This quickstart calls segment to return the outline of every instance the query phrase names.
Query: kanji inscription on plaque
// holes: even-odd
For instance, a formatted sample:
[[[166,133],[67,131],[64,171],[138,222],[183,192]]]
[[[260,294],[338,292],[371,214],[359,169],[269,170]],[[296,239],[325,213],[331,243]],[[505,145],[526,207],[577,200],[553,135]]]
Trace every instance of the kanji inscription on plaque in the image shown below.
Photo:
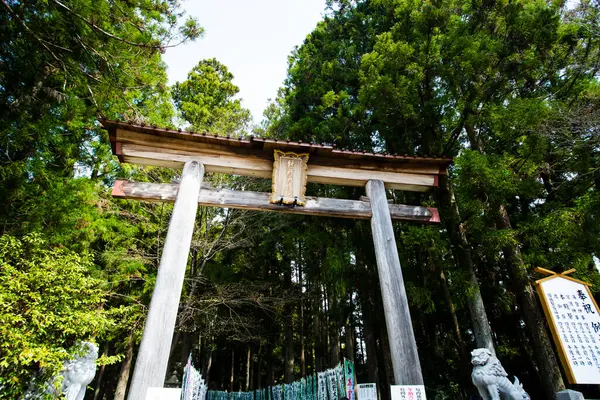
[[[270,199],[271,203],[303,206],[305,203],[305,195],[307,179],[307,166],[309,154],[299,154],[274,150],[274,160],[272,178],[272,193]]]

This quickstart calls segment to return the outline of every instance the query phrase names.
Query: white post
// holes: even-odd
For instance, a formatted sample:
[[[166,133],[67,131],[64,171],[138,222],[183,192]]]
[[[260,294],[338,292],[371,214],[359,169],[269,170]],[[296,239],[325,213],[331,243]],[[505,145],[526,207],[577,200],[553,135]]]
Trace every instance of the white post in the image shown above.
[[[390,214],[383,181],[377,180],[369,180],[366,186],[366,193],[370,200],[372,211],[371,225],[384,309],[392,360],[395,381],[395,385],[423,385],[423,380],[409,308]]]
[[[128,400],[145,400],[147,389],[151,387],[163,387],[169,359],[169,353],[175,325],[184,278],[195,222],[200,188],[204,174],[204,167],[199,161],[190,161],[185,163],[163,250],[155,286],[150,304],[143,334],[129,391]]]

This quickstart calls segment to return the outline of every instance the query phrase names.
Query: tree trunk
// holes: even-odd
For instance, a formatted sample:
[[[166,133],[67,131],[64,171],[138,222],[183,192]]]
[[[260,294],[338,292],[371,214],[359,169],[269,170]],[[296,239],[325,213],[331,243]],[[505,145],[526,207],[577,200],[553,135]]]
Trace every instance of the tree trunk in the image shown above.
[[[305,341],[304,334],[305,336],[304,327],[304,301],[303,297],[304,293],[304,287],[303,272],[302,263],[299,262],[298,265],[299,276],[300,292],[300,369],[301,377],[305,377],[306,373],[305,347]],[[302,254],[302,247],[299,243],[299,253]]]
[[[393,367],[392,363],[392,359],[388,336],[385,329],[379,329],[380,335],[381,350],[383,357],[384,363],[384,367],[386,379],[386,387],[388,387],[395,384]]]
[[[330,332],[330,361],[331,359],[330,367],[332,368],[340,363],[340,336],[338,328],[336,324],[332,322],[332,326]]]
[[[285,303],[283,310],[284,336],[285,344],[284,363],[285,361],[284,370],[284,375],[285,383],[291,383],[295,380],[294,371],[294,339],[293,335],[294,331],[293,325],[294,321],[293,316],[293,304],[289,301]],[[284,274],[284,287],[289,295],[293,295],[293,283],[291,269],[291,264]]]
[[[453,303],[447,280],[444,272],[440,270],[440,279],[442,287],[445,300],[448,307],[456,340],[457,343],[460,349],[461,354],[464,356],[467,354],[467,349],[466,344],[463,339],[461,330],[456,313],[455,307]]]
[[[330,367],[331,358],[330,349],[331,344],[330,325],[331,314],[330,307],[330,301],[329,294],[326,287],[324,287],[323,294],[323,323],[322,329],[323,345],[323,357],[324,369]]]
[[[345,358],[353,362],[355,361],[355,337],[354,326],[351,318],[349,318],[345,330]]]
[[[314,352],[315,364],[316,372],[320,372],[324,370],[323,359],[323,346],[321,314],[321,307],[322,299],[321,294],[320,285],[321,284],[317,283],[316,288],[317,293],[316,293],[313,310],[314,320],[314,331],[315,341]]]
[[[460,268],[468,273],[469,281],[471,288],[467,301],[471,319],[476,345],[479,348],[488,348],[495,356],[495,350],[493,342],[491,330],[481,294],[479,283],[475,271],[475,266],[472,259],[471,248],[462,225],[458,207],[455,200],[451,184],[447,175],[440,175],[439,180],[439,189],[436,193],[436,199],[441,208],[440,214],[448,232],[456,259]]]
[[[462,380],[467,388],[471,383],[471,366],[469,353],[466,344],[463,339],[461,330],[456,313],[455,307],[453,303],[448,283],[444,271],[440,269],[440,280],[445,300],[448,307],[456,342],[458,346],[458,350],[460,357],[460,368]]]
[[[465,123],[464,127],[468,137],[471,145],[471,149],[477,151],[481,152],[483,145],[480,138],[475,131],[475,129],[472,123]]]
[[[518,243],[512,243],[505,246],[502,251],[510,269],[513,284],[525,321],[533,346],[545,397],[549,399],[554,399],[557,392],[565,388],[561,373],[553,351],[552,343],[549,337],[544,318],[539,308],[534,290],[531,285]],[[497,216],[496,228],[503,230],[511,230],[512,227],[508,213],[504,206],[500,205]],[[471,140],[471,147],[482,154],[485,153],[481,140]]]
[[[379,371],[377,357],[377,348],[373,317],[375,312],[374,308],[373,293],[372,289],[378,282],[373,282],[372,276],[369,272],[361,251],[359,246],[361,241],[359,235],[356,245],[357,250],[355,255],[357,268],[361,276],[357,280],[357,287],[361,311],[363,336],[365,340],[367,372],[369,382],[374,383],[378,383]]]
[[[170,348],[169,355],[169,360],[173,360],[173,356],[178,344],[179,344],[180,339],[182,332],[180,331],[176,331],[173,335],[173,337]],[[171,363],[171,368],[172,366],[172,361],[170,361]]]
[[[274,380],[273,359],[273,347],[270,345],[268,349],[267,357],[266,386],[269,387],[274,385]]]
[[[180,362],[181,360],[181,365],[178,372],[183,370],[183,365],[184,367],[186,363],[191,351],[192,343],[192,334],[189,332],[183,332],[182,337],[182,342],[181,355]]]
[[[251,358],[251,346],[249,346],[247,351],[246,370],[246,375],[245,392],[249,391],[250,385],[250,374],[251,366],[250,368]]]
[[[377,383],[378,381],[379,372],[377,356],[377,348],[372,319],[373,311],[369,308],[367,312],[363,304],[363,327],[366,349],[366,359],[369,382]]]
[[[233,347],[232,346],[231,355],[231,369],[229,391],[232,392],[234,391],[234,382],[235,362],[235,351]]]
[[[378,278],[370,287],[370,294],[373,307],[373,313],[372,324],[374,332],[374,336],[377,348],[376,353],[378,368],[378,385],[382,400],[387,400],[391,399],[390,386],[394,384],[394,377],[392,361],[388,338],[387,326],[385,320],[385,312],[383,308],[383,301],[380,290]]]
[[[315,350],[309,344],[306,349],[305,353],[306,357],[306,363],[305,361],[306,367],[306,373],[310,375],[314,374],[315,370],[314,357],[313,351]]]
[[[307,344],[305,340],[305,372],[308,374],[313,374],[315,370],[314,345],[317,339],[316,335],[312,335],[312,340]],[[311,337],[311,322],[314,320],[310,317],[315,313],[314,303],[308,300],[305,301],[306,310],[305,315],[306,319],[306,323],[304,327],[304,335],[302,336],[308,335],[308,337]],[[307,287],[307,294],[312,291]]]
[[[286,309],[287,311],[285,316],[286,320],[285,333],[285,383],[291,383],[295,380],[294,371],[294,353],[293,330],[293,320],[291,307],[287,306]]]
[[[306,377],[306,370],[305,349],[304,326],[304,303],[301,298],[300,307],[300,359],[301,377]]]
[[[114,400],[124,400],[126,393],[132,364],[134,343],[133,338],[134,337],[130,337],[126,352],[125,357],[122,364],[116,389],[115,391]]]
[[[554,399],[557,392],[565,388],[560,369],[553,351],[553,344],[549,336],[545,321],[538,305],[535,291],[530,282],[524,262],[518,244],[504,246],[503,253],[510,268],[513,284],[522,309],[525,321],[535,352],[535,356],[538,366],[545,396],[549,399]],[[504,206],[500,206],[497,225],[499,229],[511,230],[512,228],[509,216]]]
[[[206,379],[207,385],[209,381],[210,383],[210,376],[212,364],[213,349],[214,343],[209,343],[208,348],[208,357],[205,372],[206,370]]]
[[[261,380],[262,364],[263,360],[262,353],[263,349],[262,344],[259,344],[259,347],[257,355],[257,360],[256,365],[254,369],[254,384],[257,390],[263,389],[262,388],[262,378]]]
[[[339,306],[338,301],[335,295],[331,295],[330,298],[329,308],[328,312],[329,316],[329,345],[330,363],[329,367],[334,368],[340,361],[340,334],[339,330],[338,321],[335,317],[339,311]]]
[[[105,371],[105,369],[106,365],[102,365],[99,371],[97,376],[96,385],[94,393],[94,400],[100,400],[103,394],[103,387],[102,383]],[[108,348],[109,346],[107,345],[104,350],[102,354],[102,356],[107,356],[108,354]]]

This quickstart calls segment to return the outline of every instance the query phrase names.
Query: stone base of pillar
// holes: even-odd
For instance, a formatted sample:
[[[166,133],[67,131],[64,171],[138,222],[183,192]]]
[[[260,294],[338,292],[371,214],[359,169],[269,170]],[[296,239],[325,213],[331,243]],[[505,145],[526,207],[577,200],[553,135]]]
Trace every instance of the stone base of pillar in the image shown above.
[[[582,393],[572,390],[564,390],[559,392],[558,391],[556,398],[558,400],[585,400]]]

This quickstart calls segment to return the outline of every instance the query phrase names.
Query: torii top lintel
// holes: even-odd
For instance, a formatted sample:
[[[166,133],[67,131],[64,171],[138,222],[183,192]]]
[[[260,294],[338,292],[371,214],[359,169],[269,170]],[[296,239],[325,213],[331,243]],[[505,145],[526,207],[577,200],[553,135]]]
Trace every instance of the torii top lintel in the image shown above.
[[[195,159],[203,163],[207,172],[225,173],[266,178],[272,178],[274,150],[309,154],[308,169],[308,182],[353,186],[364,186],[368,180],[382,180],[387,188],[412,191],[425,192],[438,185],[438,176],[446,174],[447,166],[453,161],[448,158],[417,157],[371,153],[337,149],[330,145],[326,145],[251,137],[247,139],[226,137],[204,133],[194,133],[102,119],[101,124],[109,133],[113,151],[120,161],[138,164],[179,168],[187,161]]]

